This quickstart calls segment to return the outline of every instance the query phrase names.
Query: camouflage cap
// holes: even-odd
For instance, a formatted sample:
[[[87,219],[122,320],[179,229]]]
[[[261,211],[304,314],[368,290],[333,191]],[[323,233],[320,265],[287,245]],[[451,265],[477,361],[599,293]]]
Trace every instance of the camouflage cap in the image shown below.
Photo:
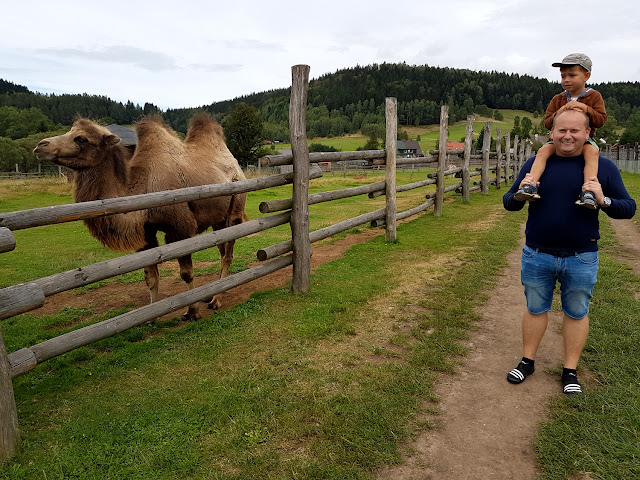
[[[571,53],[563,58],[562,62],[557,62],[552,64],[553,67],[558,67],[578,65],[591,72],[592,66],[592,62],[590,58],[586,55],[582,53]]]

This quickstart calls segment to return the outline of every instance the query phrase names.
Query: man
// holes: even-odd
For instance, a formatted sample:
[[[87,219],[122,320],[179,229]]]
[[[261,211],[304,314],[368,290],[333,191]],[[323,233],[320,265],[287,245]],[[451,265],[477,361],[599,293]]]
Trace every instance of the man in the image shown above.
[[[623,183],[618,169],[611,160],[599,156],[598,175],[584,182],[584,158],[581,153],[585,142],[589,137],[589,120],[583,111],[571,109],[557,114],[552,127],[553,142],[557,152],[548,159],[546,168],[539,180],[540,199],[529,205],[526,229],[526,241],[522,255],[521,281],[524,286],[527,306],[522,319],[523,357],[519,365],[508,373],[507,380],[513,384],[521,384],[535,369],[535,356],[546,329],[556,281],[560,282],[561,302],[563,313],[564,368],[561,379],[564,393],[568,395],[583,393],[575,371],[589,331],[588,310],[598,269],[599,210],[616,219],[633,217],[636,209],[635,201],[630,197]],[[503,198],[504,209],[515,211],[522,209],[526,202],[513,198],[525,181],[525,176],[530,170],[534,159],[530,158],[523,166],[515,182]],[[594,192],[598,210],[588,210],[575,204],[575,199],[582,189]]]

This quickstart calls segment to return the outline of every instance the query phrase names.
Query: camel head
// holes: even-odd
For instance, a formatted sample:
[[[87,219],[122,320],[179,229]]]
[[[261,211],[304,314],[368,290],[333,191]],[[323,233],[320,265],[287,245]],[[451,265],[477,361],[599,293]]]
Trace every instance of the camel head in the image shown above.
[[[70,131],[65,134],[44,139],[34,148],[34,153],[39,160],[52,161],[57,164],[76,170],[80,170],[97,166],[103,159],[106,151],[111,147],[119,143],[120,139],[106,128],[86,119],[79,119],[73,125]]]

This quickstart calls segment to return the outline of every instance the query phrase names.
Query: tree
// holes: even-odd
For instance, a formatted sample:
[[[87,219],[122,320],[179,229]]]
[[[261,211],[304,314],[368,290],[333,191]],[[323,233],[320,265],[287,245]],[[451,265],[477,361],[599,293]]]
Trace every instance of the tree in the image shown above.
[[[0,136],[16,139],[25,137],[31,134],[47,131],[52,129],[54,125],[39,109],[34,107],[27,109],[18,109],[14,107],[0,107]]]
[[[596,134],[596,138],[600,138],[605,139],[607,144],[613,144],[618,142],[620,135],[616,132],[619,128],[616,118],[612,115],[608,115],[605,123],[602,128],[597,129]]]
[[[530,134],[532,129],[532,122],[530,118],[528,117],[523,117],[521,121],[520,127],[521,129],[521,136],[524,138],[529,137]]]
[[[5,137],[0,137],[0,171],[6,172],[15,171],[16,163],[18,166],[18,171],[25,172],[29,171],[29,161],[35,161],[35,157],[24,149],[19,146],[15,141]]]
[[[636,142],[640,142],[640,112],[636,112],[629,117],[627,122],[627,126],[624,131],[620,138],[620,144],[632,144]]]
[[[522,133],[520,125],[520,117],[515,115],[513,123],[512,136],[513,137],[517,136],[522,137]]]
[[[363,147],[362,146],[362,150],[376,150],[380,149],[379,142],[377,135],[375,131],[372,131],[367,141]]]
[[[225,136],[228,148],[242,166],[246,168],[249,164],[257,161],[260,148],[263,141],[263,126],[261,117],[257,109],[244,103],[239,103],[225,119],[223,123]]]

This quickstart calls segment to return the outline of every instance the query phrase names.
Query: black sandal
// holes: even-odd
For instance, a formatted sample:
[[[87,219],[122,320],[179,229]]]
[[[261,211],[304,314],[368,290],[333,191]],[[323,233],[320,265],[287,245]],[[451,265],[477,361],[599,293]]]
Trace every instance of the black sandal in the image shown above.
[[[519,384],[523,382],[525,378],[534,372],[535,368],[523,361],[521,361],[518,366],[510,371],[507,376],[507,381],[513,384]]]

